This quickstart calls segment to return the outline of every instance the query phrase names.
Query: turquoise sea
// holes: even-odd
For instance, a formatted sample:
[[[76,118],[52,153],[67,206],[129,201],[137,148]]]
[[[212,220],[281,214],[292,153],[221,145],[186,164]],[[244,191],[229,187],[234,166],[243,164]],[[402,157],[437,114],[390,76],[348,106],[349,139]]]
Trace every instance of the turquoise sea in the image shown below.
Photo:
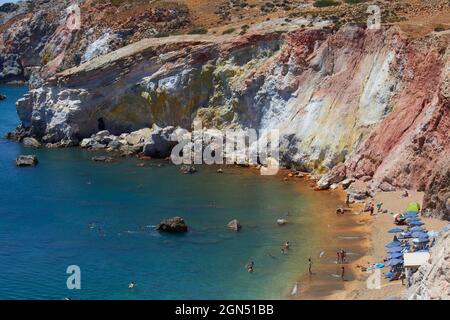
[[[296,280],[307,267],[307,259],[314,244],[308,200],[297,191],[292,184],[283,183],[280,179],[249,174],[247,169],[225,169],[225,174],[216,174],[216,168],[200,167],[198,174],[184,175],[174,166],[167,162],[161,167],[151,166],[139,168],[137,159],[121,159],[111,165],[91,162],[92,153],[76,148],[60,150],[27,149],[17,143],[4,139],[4,135],[18,124],[14,102],[27,91],[25,87],[0,86],[0,92],[7,95],[7,100],[0,103],[0,299],[61,299],[68,297],[75,299],[282,299],[288,296]],[[162,218],[182,215],[192,230],[184,235],[170,235],[157,233],[153,228]],[[66,269],[70,265],[78,265],[81,270],[81,290],[68,290]],[[40,162],[36,168],[15,168],[14,159],[20,154],[36,154]],[[243,228],[238,234],[228,231],[225,225],[235,217],[241,221]],[[288,212],[292,223],[284,227],[276,226],[276,220]],[[281,245],[286,239],[293,244],[288,255],[281,254]],[[255,273],[249,274],[245,269],[246,262],[255,261]],[[138,285],[133,289],[127,287],[131,280]]]

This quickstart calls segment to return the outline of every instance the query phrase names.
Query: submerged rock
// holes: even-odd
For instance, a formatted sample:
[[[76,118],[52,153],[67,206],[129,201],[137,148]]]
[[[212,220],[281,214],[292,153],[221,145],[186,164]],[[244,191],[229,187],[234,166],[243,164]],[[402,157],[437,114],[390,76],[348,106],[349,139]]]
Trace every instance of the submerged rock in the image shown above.
[[[25,147],[29,147],[38,148],[41,146],[40,142],[34,138],[29,137],[25,137],[22,142]]]
[[[233,219],[235,220],[230,221],[227,226],[230,230],[236,231],[236,232],[240,230],[242,227],[237,219]]]
[[[20,155],[16,160],[15,162],[18,167],[34,166],[38,164],[38,160],[36,156],[34,155]]]
[[[4,95],[0,94],[0,101],[6,100],[7,97]]]
[[[196,170],[195,166],[189,165],[182,165],[180,169],[182,173],[187,174],[192,174],[197,172],[197,168]]]
[[[97,162],[101,162],[110,163],[114,162],[114,159],[112,157],[102,156],[95,156],[97,157],[92,157],[92,161]]]
[[[157,225],[156,230],[163,232],[174,233],[183,233],[188,231],[188,227],[185,223],[184,219],[180,217],[173,217],[175,218],[171,218],[163,220]]]

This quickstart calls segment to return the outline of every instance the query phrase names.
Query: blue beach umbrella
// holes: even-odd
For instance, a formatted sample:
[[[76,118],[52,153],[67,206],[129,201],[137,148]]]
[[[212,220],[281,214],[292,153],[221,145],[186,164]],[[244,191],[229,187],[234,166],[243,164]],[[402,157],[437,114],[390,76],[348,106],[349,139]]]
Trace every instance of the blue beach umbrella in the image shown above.
[[[394,253],[390,253],[387,258],[388,258],[388,260],[394,259],[398,258],[403,257],[403,253],[399,252],[392,252]]]
[[[391,229],[387,232],[390,233],[400,233],[405,231],[404,229],[398,228],[395,228]]]
[[[404,248],[399,246],[397,247],[393,247],[389,248],[386,250],[388,253],[401,252]]]
[[[393,241],[389,243],[384,247],[389,248],[400,246],[402,245],[402,243],[398,241]]]
[[[414,244],[415,243],[425,243],[429,242],[429,239],[421,238],[416,238],[412,240]]]
[[[412,235],[413,237],[418,238],[428,238],[428,234],[424,232],[416,231],[418,232],[413,232]]]
[[[417,226],[410,228],[410,231],[413,232],[425,232],[425,231],[422,227],[418,226]]]
[[[410,226],[420,226],[424,225],[424,223],[419,221],[416,221],[408,223]]]
[[[409,213],[405,213],[405,218],[410,219],[414,218],[418,218],[419,216],[418,217],[417,213],[407,212]]]
[[[421,221],[421,219],[419,218],[408,218],[406,221],[408,222]]]
[[[388,265],[391,266],[395,266],[401,264],[403,264],[403,259],[392,259],[388,261]]]

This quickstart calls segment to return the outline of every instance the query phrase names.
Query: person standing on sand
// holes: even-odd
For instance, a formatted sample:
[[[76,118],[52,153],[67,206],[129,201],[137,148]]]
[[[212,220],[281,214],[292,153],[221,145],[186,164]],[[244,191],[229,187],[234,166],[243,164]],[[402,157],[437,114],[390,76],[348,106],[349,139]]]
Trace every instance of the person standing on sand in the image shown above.
[[[350,194],[347,193],[346,200],[346,206],[349,207],[350,207]]]
[[[340,253],[341,259],[341,263],[345,263],[346,261],[346,253],[342,248]]]
[[[313,274],[312,271],[312,262],[311,258],[308,259],[309,267],[309,274],[312,275]]]
[[[345,268],[343,265],[341,268],[341,277],[342,281],[344,281],[345,269]]]
[[[340,251],[337,251],[337,256],[336,260],[339,265],[341,262],[341,255]]]

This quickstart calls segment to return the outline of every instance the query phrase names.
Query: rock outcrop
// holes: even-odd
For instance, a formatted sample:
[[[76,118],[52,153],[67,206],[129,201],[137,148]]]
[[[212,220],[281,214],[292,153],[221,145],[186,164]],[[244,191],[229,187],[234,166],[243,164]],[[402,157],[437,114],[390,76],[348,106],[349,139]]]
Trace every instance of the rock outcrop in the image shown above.
[[[19,155],[15,161],[17,167],[24,167],[35,166],[38,164],[38,160],[36,156],[34,155]]]
[[[235,220],[230,221],[227,226],[228,228],[229,229],[236,232],[240,231],[240,230],[242,227],[240,223],[237,219],[233,219]]]
[[[173,217],[175,218],[166,219],[162,221],[157,225],[156,230],[163,232],[174,233],[184,233],[188,231],[188,227],[185,222],[183,218],[179,217]]]
[[[447,228],[447,231],[442,235],[441,235],[430,253],[431,255],[428,263],[420,267],[418,271],[413,275],[411,287],[407,290],[406,299],[413,300],[450,300],[450,228]]]

